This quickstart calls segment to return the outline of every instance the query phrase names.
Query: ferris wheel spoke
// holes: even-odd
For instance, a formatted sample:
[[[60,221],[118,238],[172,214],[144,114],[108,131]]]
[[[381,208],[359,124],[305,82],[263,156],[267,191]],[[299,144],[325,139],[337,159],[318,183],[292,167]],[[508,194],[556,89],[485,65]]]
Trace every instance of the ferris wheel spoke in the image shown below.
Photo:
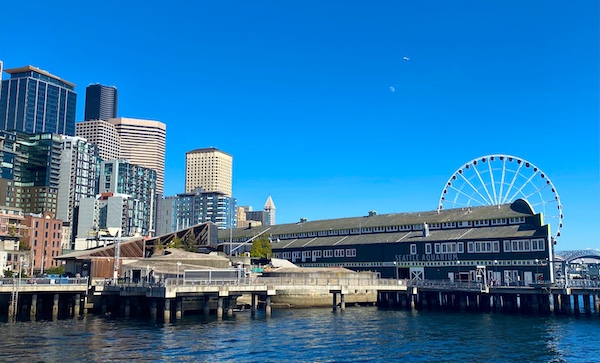
[[[517,199],[525,200],[535,214],[541,213],[544,217],[544,222],[551,234],[551,238],[555,241],[559,238],[562,227],[563,211],[560,198],[554,185],[544,172],[531,163],[521,158],[503,154],[493,154],[474,159],[467,163],[457,170],[447,182],[442,192],[438,206],[438,212],[447,207],[453,208],[485,206],[512,203]],[[487,167],[478,163],[488,163]]]
[[[523,194],[522,191],[528,183],[529,185],[531,181],[538,173],[537,171],[533,174],[531,175],[515,193],[510,199],[511,200],[513,200],[519,193]]]
[[[542,191],[548,187],[549,185],[547,184],[543,186],[538,188],[535,184],[531,183],[531,185],[536,189],[527,195],[524,195],[524,199],[530,200],[529,199],[530,197],[536,194],[543,200],[543,198]]]
[[[514,172],[513,177],[510,184],[502,201],[502,203],[505,203],[509,201],[508,195],[509,195],[516,181],[520,171],[522,164],[519,164],[519,165],[516,171]]]
[[[488,166],[491,184],[492,192],[494,198],[493,203],[497,205],[498,204],[498,197],[496,193],[495,183],[493,170],[491,161],[488,161]]]
[[[475,172],[489,199],[489,205],[494,204],[494,201],[492,197],[491,197],[485,182],[483,180],[481,175],[475,165],[473,165],[473,169]]]
[[[452,186],[449,187],[457,192],[457,195],[455,199],[455,203],[457,203],[456,201],[458,197],[458,194],[465,196],[467,199],[475,201],[481,205],[486,205],[486,201],[482,202],[480,200],[473,197],[467,194],[461,190],[456,188]]]
[[[500,185],[500,189],[498,195],[499,200],[499,204],[500,204],[504,201],[502,201],[503,189],[505,181],[506,171],[506,159],[504,159],[502,165],[502,171]]]
[[[484,205],[489,204],[485,197],[463,174],[459,174],[464,181],[486,202],[484,203],[481,204]]]

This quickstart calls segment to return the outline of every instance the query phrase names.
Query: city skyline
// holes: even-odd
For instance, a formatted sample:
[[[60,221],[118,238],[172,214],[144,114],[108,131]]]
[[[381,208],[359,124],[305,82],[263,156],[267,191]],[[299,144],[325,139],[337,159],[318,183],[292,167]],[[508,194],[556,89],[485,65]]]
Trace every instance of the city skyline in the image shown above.
[[[277,202],[277,223],[359,216],[375,209],[379,214],[435,210],[447,179],[468,161],[489,154],[509,154],[528,160],[544,170],[556,186],[564,208],[564,227],[556,250],[599,248],[600,210],[598,98],[598,4],[589,0],[567,5],[558,1],[507,2],[447,4],[443,2],[413,3],[380,2],[374,6],[355,2],[267,4],[189,4],[183,14],[178,6],[140,7],[134,3],[121,4],[119,13],[68,1],[55,6],[44,6],[44,18],[67,13],[78,31],[67,39],[61,26],[47,31],[44,41],[32,48],[10,35],[19,24],[9,18],[0,27],[1,59],[7,69],[31,64],[78,85],[77,121],[83,121],[85,85],[96,83],[115,85],[119,91],[119,116],[162,121],[168,128],[165,173],[165,196],[184,192],[186,151],[213,146],[233,156],[233,195],[240,205],[262,206],[268,194]],[[109,18],[109,23],[128,25],[97,29],[88,26],[90,21]],[[3,10],[17,11],[16,4],[5,4]],[[88,57],[101,44],[101,56]],[[34,36],[34,29],[23,29],[23,36]]]

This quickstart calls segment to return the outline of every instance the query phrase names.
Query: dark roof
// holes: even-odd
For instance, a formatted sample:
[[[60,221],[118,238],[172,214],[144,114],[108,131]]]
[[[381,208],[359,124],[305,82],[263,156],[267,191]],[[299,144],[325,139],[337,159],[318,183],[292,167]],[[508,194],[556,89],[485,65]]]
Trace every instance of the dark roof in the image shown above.
[[[543,230],[527,225],[512,225],[508,226],[502,226],[437,230],[431,230],[428,236],[424,237],[422,231],[383,233],[368,233],[352,235],[289,239],[273,243],[273,249],[282,249],[291,248],[295,249],[302,248],[329,246],[334,247],[338,245],[342,246],[372,244],[388,243],[407,243],[445,241],[472,240],[488,240],[492,238],[502,238],[506,237],[515,238],[532,238],[536,237],[545,238]]]
[[[510,204],[452,209],[437,211],[386,214],[314,221],[309,221],[301,223],[283,224],[271,226],[263,225],[251,228],[238,228],[231,231],[232,238],[252,237],[268,229],[267,235],[279,235],[332,230],[338,230],[358,228],[415,225],[426,223],[430,225],[436,223],[484,220],[519,217],[528,217],[534,215],[532,209],[523,200],[518,200]],[[519,225],[509,230],[504,230],[500,227],[474,228],[479,231],[469,232],[470,236],[479,233],[486,234],[490,237],[498,237],[492,233],[501,233],[505,236],[523,232],[518,230]],[[466,228],[443,231],[432,230],[430,234],[439,236],[438,232],[462,234],[466,232]],[[229,239],[230,230],[219,230],[219,240]],[[407,232],[399,232],[397,233],[385,233],[386,236],[398,235],[398,239]],[[381,233],[374,233],[373,235],[381,242]],[[360,238],[363,242],[368,234],[360,234]],[[320,238],[342,238],[345,236],[319,237]],[[308,239],[302,237],[302,242]],[[422,234],[419,232],[412,232],[416,234]],[[486,238],[482,236],[473,238]],[[437,240],[442,238],[433,238]]]

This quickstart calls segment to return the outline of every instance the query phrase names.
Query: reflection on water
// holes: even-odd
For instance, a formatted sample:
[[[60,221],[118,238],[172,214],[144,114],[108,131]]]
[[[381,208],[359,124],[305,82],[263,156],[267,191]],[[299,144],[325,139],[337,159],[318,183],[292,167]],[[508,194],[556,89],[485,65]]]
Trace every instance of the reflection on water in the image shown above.
[[[1,323],[3,348],[0,352],[0,361],[81,361],[100,362],[116,360],[124,361],[185,362],[386,362],[394,361],[421,362],[600,362],[600,320],[598,316],[577,318],[569,317],[508,315],[504,314],[453,313],[382,310],[374,307],[352,307],[341,313],[334,313],[327,309],[275,310],[270,318],[260,315],[254,319],[246,312],[218,321],[214,317],[192,316],[175,323],[164,324],[132,319],[114,319],[96,316],[88,316],[77,319],[29,322]]]

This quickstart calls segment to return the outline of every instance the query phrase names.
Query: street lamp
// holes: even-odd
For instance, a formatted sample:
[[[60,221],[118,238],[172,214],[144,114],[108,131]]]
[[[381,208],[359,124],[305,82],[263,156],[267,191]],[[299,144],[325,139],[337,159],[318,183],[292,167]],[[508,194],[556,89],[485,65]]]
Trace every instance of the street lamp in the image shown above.
[[[398,279],[398,273],[397,262],[395,261],[393,262],[394,266],[394,271],[395,271],[394,273],[395,279]]]
[[[457,267],[457,279],[455,280],[460,281],[460,263],[462,263],[458,260],[456,261]]]
[[[538,276],[539,274],[539,259],[536,258],[535,260],[536,268],[536,282],[539,278]]]

